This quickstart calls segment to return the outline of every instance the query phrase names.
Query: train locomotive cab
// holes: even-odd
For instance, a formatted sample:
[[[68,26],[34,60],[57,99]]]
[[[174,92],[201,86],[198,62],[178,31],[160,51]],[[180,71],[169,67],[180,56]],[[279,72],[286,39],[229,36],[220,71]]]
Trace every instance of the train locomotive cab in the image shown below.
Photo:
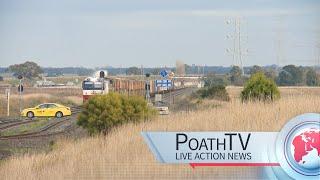
[[[104,77],[106,73],[107,72],[101,71],[95,74],[98,74],[98,77],[89,77],[85,79],[82,83],[83,97],[83,102],[87,101],[91,96],[99,94],[107,94],[109,91],[109,80],[105,79]]]

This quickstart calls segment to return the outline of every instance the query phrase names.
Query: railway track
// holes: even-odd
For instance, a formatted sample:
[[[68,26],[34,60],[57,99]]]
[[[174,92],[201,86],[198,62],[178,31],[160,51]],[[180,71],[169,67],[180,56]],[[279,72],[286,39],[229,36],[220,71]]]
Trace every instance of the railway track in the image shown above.
[[[70,107],[71,109],[72,115],[77,114],[81,112],[83,108],[82,106],[72,106]]]
[[[17,122],[21,122],[21,118],[20,120],[19,117],[1,117],[0,120],[0,125],[1,125]],[[22,118],[25,119],[27,118]]]
[[[35,132],[26,133],[14,135],[6,136],[0,136],[0,140],[17,139],[32,138],[41,137],[52,136],[64,133],[64,132],[68,131],[68,128],[64,128],[63,130],[58,132],[46,133],[47,132],[52,129],[56,127],[60,126],[69,121],[73,119],[75,115],[76,115],[82,111],[82,106],[71,106],[72,115],[70,116],[64,117],[60,120],[56,118],[53,118],[54,122],[47,125]],[[39,120],[24,120],[26,121],[16,120],[19,118],[10,118],[12,119],[7,119],[0,122],[0,132],[7,129],[20,126],[21,125],[37,122]]]
[[[55,122],[53,123],[51,123],[46,126],[45,126],[38,131],[34,132],[20,134],[14,135],[4,136],[0,136],[0,140],[17,139],[31,138],[40,137],[44,137],[56,135],[66,132],[67,128],[64,129],[64,130],[56,132],[51,132],[50,134],[49,130],[53,129],[53,128],[63,124],[71,120],[71,117],[67,117],[63,119]]]
[[[12,117],[8,118],[1,118],[0,121],[0,132],[7,129],[15,127],[22,125],[31,123],[39,121],[37,119],[33,119],[31,120],[27,118],[25,118],[22,120],[19,119],[19,117]],[[75,115],[81,112],[82,111],[82,107],[80,106],[72,106],[71,108],[72,114],[71,116]]]
[[[39,121],[37,120],[28,120],[24,121],[19,120],[12,122],[9,123],[9,122],[5,124],[9,124],[1,127],[0,128],[0,133],[3,129],[4,130],[14,127],[22,125],[31,123]],[[3,125],[2,123],[1,125]]]
[[[176,98],[184,94],[185,94],[185,92],[189,89],[187,88],[181,88],[183,89],[179,89],[171,92],[171,99],[172,97]],[[163,103],[164,102],[168,102],[169,104],[170,100],[170,92],[168,92],[164,94],[162,98]]]
[[[16,119],[5,121],[0,121],[0,126],[2,126],[8,124],[19,122],[21,122],[21,120],[17,120],[17,117]]]

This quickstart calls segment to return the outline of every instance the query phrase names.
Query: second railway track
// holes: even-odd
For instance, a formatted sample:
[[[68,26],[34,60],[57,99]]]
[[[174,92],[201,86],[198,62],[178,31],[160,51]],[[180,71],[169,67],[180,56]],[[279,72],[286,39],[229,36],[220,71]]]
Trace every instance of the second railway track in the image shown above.
[[[17,139],[30,138],[39,137],[43,137],[55,135],[63,133],[66,129],[62,131],[54,132],[50,133],[49,130],[71,120],[70,116],[69,118],[68,116],[67,118],[57,121],[53,123],[51,123],[45,126],[39,130],[35,132],[26,133],[13,135],[5,136],[0,136],[0,140]]]
[[[4,125],[5,126],[1,126],[0,129],[1,131],[4,130],[15,127],[22,125],[31,123],[39,121],[37,120],[28,120],[24,121],[18,120],[14,120],[16,121],[7,122],[3,124],[0,124],[0,125]]]

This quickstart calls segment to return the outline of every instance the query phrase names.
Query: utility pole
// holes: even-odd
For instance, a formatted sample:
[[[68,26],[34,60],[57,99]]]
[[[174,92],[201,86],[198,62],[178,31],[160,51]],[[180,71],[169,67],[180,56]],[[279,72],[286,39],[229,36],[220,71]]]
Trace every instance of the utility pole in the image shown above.
[[[7,115],[9,118],[10,114],[10,87],[7,89],[6,90],[7,104]]]
[[[202,71],[203,69],[202,75],[204,78],[205,72],[205,66],[207,65],[203,65]]]
[[[239,57],[240,67],[242,71],[242,75],[244,75],[244,71],[242,59],[242,55],[241,42],[241,28],[240,19],[238,19],[238,39],[239,37],[238,42],[239,51],[238,54],[239,52]]]
[[[141,67],[141,71],[140,69],[141,73],[140,71],[141,74],[139,75],[143,76],[144,72],[144,69],[142,64]]]

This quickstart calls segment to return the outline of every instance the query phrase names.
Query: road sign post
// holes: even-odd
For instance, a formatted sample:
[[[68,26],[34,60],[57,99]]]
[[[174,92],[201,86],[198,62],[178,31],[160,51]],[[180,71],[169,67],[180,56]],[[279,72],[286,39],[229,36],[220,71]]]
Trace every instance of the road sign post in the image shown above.
[[[174,75],[174,73],[172,72],[168,73],[166,70],[162,70],[161,72],[160,70],[160,75],[161,75],[163,79],[161,80],[156,80],[155,83],[157,91],[158,93],[158,90],[162,91],[163,95],[165,90],[169,90],[169,102],[171,105],[171,89],[173,85],[172,82],[171,78],[172,79]]]
[[[155,94],[155,102],[158,102],[162,101],[162,94]]]

